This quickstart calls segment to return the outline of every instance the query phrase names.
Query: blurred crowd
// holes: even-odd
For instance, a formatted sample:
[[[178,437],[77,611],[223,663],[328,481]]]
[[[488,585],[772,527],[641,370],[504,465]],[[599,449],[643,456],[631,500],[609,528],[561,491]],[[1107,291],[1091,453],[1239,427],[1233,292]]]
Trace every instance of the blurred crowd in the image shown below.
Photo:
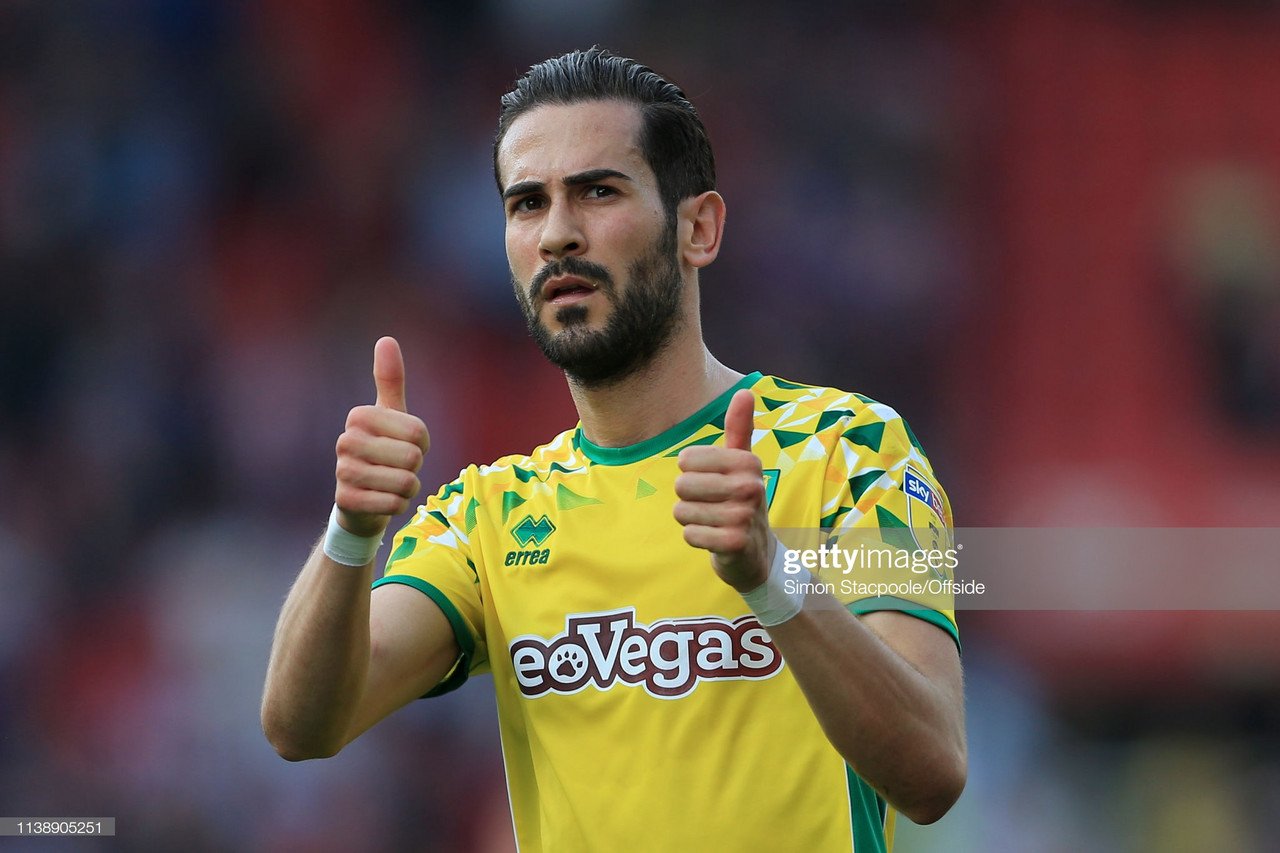
[[[1108,91],[1106,70],[1138,62],[1124,49],[1211,23],[1215,37],[1197,61],[1213,70],[1223,51],[1264,57],[1250,84],[1280,96],[1280,63],[1256,45],[1280,37],[1280,16],[1269,4],[1011,3],[692,4],[663,0],[493,0],[472,4],[265,0],[11,0],[0,7],[0,589],[0,816],[115,816],[123,850],[508,850],[511,844],[492,698],[483,679],[446,698],[413,704],[331,761],[286,764],[258,730],[257,707],[275,613],[331,506],[333,445],[349,407],[372,400],[372,342],[393,333],[405,348],[409,404],[433,433],[423,483],[443,483],[467,463],[530,448],[576,420],[562,379],[532,347],[511,294],[490,152],[499,97],[533,61],[597,42],[638,58],[684,87],[708,124],[729,209],[725,253],[702,277],[708,344],[730,366],[861,391],[897,407],[923,439],[963,524],[1273,524],[1280,505],[1280,133],[1253,96],[1208,117],[1232,143],[1197,142],[1146,183],[1137,226],[1105,190],[1125,167],[1093,174],[1104,190],[1079,197],[1070,186],[1131,139],[1106,122],[1170,92],[1139,88],[1101,99],[1100,133],[1083,132],[1063,106],[1076,84],[1074,47],[1094,47],[1094,91]],[[927,831],[904,831],[898,850],[1143,850],[1262,849],[1280,794],[1278,656],[1257,664],[1179,669],[1202,691],[1180,704],[1173,676],[1150,704],[1119,688],[1130,669],[1088,687],[1100,650],[1072,654],[1088,623],[960,614],[970,691],[971,787],[954,814]],[[1191,405],[1180,447],[1207,437],[1224,472],[1246,471],[1251,516],[1203,515],[1198,495],[1125,502],[1129,468],[1167,458],[1145,435]],[[1159,631],[1182,635],[1185,622],[1139,622],[1134,668],[1160,660]],[[1209,102],[1244,79],[1244,65],[1192,86]],[[1181,134],[1149,109],[1151,147]],[[1280,638],[1267,616],[1252,622],[1260,643]],[[1037,654],[1019,657],[1013,639],[1038,636]],[[1142,306],[1164,326],[1125,326]],[[1168,381],[1164,352],[1193,384]],[[1106,242],[1116,233],[1139,261]],[[1121,437],[1104,444],[1102,419]]]

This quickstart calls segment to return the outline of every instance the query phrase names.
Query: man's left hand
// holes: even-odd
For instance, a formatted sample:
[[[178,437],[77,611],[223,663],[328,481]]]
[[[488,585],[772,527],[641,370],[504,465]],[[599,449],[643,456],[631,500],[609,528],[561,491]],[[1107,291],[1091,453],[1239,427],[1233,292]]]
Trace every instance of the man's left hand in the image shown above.
[[[683,526],[684,539],[691,545],[711,552],[713,567],[722,580],[741,593],[757,588],[766,581],[776,543],[769,526],[761,461],[750,449],[753,426],[754,399],[750,390],[742,389],[733,396],[725,414],[725,446],[695,446],[682,449],[677,460],[682,473],[676,478],[675,489],[680,501],[674,506],[674,516]]]

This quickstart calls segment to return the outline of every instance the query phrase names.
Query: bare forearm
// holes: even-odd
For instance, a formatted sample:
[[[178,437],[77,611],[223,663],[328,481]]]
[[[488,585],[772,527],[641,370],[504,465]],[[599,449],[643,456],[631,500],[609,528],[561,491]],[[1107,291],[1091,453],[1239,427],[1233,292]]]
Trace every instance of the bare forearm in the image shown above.
[[[757,602],[756,592],[766,587],[779,543],[770,530],[761,460],[751,450],[754,428],[754,397],[743,389],[732,396],[724,417],[724,446],[687,446],[680,451],[674,515],[688,544],[711,552],[711,567],[721,580],[745,596],[771,635],[833,746],[858,773],[909,818],[924,824],[940,818],[960,795],[967,774],[963,719],[963,690],[958,655],[948,639],[932,625],[900,613],[872,613],[862,623],[829,595],[810,596],[801,612],[772,612],[767,598]]]
[[[811,596],[804,610],[793,619],[768,629],[829,739],[854,770],[906,816],[919,823],[933,822],[949,809],[965,784],[966,760],[962,695],[957,661],[954,679],[937,680],[925,676],[879,637],[877,633],[828,596]],[[902,614],[871,614],[905,620],[908,630],[937,631],[933,626]]]
[[[370,600],[371,566],[351,567],[334,563],[316,546],[286,599],[274,636],[262,707],[262,724],[269,741],[283,757],[294,760],[332,755],[344,745],[364,687],[370,652]]]

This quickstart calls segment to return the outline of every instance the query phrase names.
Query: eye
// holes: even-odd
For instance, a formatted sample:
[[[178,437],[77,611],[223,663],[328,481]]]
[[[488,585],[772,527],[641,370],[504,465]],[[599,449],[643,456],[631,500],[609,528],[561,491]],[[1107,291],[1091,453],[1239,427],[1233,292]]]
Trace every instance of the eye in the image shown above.
[[[591,185],[586,190],[587,197],[595,199],[600,198],[604,198],[616,195],[617,191],[612,187],[605,185]]]
[[[510,212],[514,214],[533,211],[539,209],[543,206],[544,202],[540,196],[534,195],[528,195],[515,199],[510,206]]]

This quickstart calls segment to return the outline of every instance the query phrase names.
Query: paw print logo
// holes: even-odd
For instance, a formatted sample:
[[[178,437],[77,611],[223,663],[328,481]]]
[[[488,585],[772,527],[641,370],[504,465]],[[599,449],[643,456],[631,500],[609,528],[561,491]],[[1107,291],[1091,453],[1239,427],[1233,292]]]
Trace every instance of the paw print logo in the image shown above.
[[[585,653],[580,647],[568,645],[555,652],[551,659],[550,669],[556,680],[562,683],[569,683],[580,677],[585,671],[587,667],[587,658]]]

